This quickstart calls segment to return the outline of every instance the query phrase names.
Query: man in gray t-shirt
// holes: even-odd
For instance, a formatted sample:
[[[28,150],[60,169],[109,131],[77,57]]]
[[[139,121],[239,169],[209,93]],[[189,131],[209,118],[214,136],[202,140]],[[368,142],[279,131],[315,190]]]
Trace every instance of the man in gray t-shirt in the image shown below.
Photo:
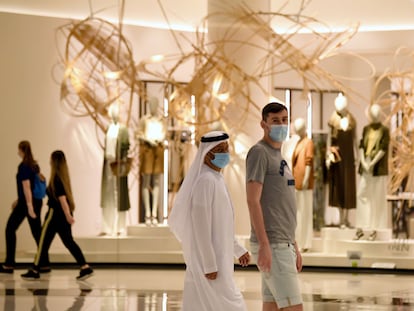
[[[261,126],[264,132],[263,139],[249,150],[246,160],[246,180],[247,200],[252,228],[250,241],[252,254],[262,275],[263,310],[277,310],[281,308],[292,311],[303,310],[302,301],[297,274],[302,268],[302,259],[295,242],[296,216],[296,208],[294,179],[286,162],[282,157],[280,148],[287,135],[288,115],[286,107],[279,103],[270,103],[263,108]]]
[[[284,242],[294,244],[295,240],[296,217],[295,194],[294,179],[286,161],[282,158],[280,149],[275,148],[261,140],[251,148],[247,156],[247,165],[246,178],[247,182],[254,181],[262,184],[262,191],[260,201],[262,209],[265,229],[270,243],[279,243]],[[255,232],[252,227],[251,234],[251,242],[258,242]]]

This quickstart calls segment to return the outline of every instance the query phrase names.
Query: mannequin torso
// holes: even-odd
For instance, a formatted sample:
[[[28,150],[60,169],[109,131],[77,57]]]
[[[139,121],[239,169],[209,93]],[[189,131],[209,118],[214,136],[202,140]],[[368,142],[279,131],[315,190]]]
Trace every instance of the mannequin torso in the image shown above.
[[[306,129],[306,125],[304,119],[299,118],[294,121],[294,127],[295,133],[300,137],[296,145],[292,158],[292,166],[293,172],[295,179],[295,185],[297,190],[304,190],[313,188],[313,162],[314,146],[312,140],[307,137]]]

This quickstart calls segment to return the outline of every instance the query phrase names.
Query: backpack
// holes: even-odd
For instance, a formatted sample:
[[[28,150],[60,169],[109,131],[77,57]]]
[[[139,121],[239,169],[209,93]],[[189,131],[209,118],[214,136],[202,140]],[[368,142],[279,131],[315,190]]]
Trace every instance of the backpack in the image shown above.
[[[43,199],[46,195],[46,178],[44,178],[44,176],[39,173],[37,174],[35,174],[33,190],[33,197],[36,199]]]

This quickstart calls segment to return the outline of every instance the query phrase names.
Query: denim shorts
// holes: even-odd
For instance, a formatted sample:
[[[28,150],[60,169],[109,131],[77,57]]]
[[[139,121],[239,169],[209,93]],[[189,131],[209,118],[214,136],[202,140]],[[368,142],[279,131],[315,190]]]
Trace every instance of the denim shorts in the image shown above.
[[[302,301],[296,266],[296,253],[295,246],[290,243],[271,243],[270,245],[272,253],[272,264],[270,272],[261,272],[262,282],[262,296],[263,302],[276,302],[278,307],[281,308],[302,304]],[[258,244],[251,242],[251,253],[257,264]]]

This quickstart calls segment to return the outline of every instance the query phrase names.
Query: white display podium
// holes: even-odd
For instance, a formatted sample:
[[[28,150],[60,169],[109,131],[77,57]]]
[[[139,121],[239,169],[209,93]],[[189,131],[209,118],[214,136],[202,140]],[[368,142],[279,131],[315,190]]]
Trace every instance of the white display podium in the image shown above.
[[[149,227],[143,224],[128,226],[126,236],[84,236],[86,237],[77,236],[73,237],[84,253],[87,261],[91,263],[171,263],[183,263],[183,258],[180,243],[175,239],[168,226],[164,225],[153,226]],[[49,252],[50,261],[59,263],[74,262],[74,259],[61,242],[57,235]],[[27,262],[27,258],[33,258],[35,249],[27,251],[21,258],[18,258],[18,262]]]
[[[414,240],[404,239],[392,239],[392,229],[377,230],[377,237],[373,242],[366,239],[371,231],[366,232],[363,239],[353,240],[357,229],[326,227],[321,229],[320,236],[313,239],[312,248],[307,252],[302,254],[304,267],[342,267],[414,269]],[[123,237],[74,237],[83,251],[88,262],[93,263],[126,263],[137,264],[141,263],[160,264],[183,264],[184,262],[180,243],[175,238],[166,224],[155,227],[148,227],[142,224],[127,227],[127,236]],[[74,263],[74,260],[66,248],[61,243],[56,237],[50,251],[50,262],[65,263]],[[33,259],[34,249],[21,254],[17,258],[18,262],[25,262],[30,263]],[[249,249],[248,236],[237,236],[240,243]]]
[[[303,254],[303,261],[305,266],[326,267],[344,267],[383,268],[414,269],[414,240],[404,239],[392,239],[392,229],[387,229],[377,230],[377,235],[376,239],[372,241],[368,240],[371,230],[364,232],[364,237],[359,240],[354,240],[356,233],[356,229],[351,229],[347,228],[343,229],[331,227],[326,227],[321,229],[320,237],[313,240],[313,248],[308,252]]]

